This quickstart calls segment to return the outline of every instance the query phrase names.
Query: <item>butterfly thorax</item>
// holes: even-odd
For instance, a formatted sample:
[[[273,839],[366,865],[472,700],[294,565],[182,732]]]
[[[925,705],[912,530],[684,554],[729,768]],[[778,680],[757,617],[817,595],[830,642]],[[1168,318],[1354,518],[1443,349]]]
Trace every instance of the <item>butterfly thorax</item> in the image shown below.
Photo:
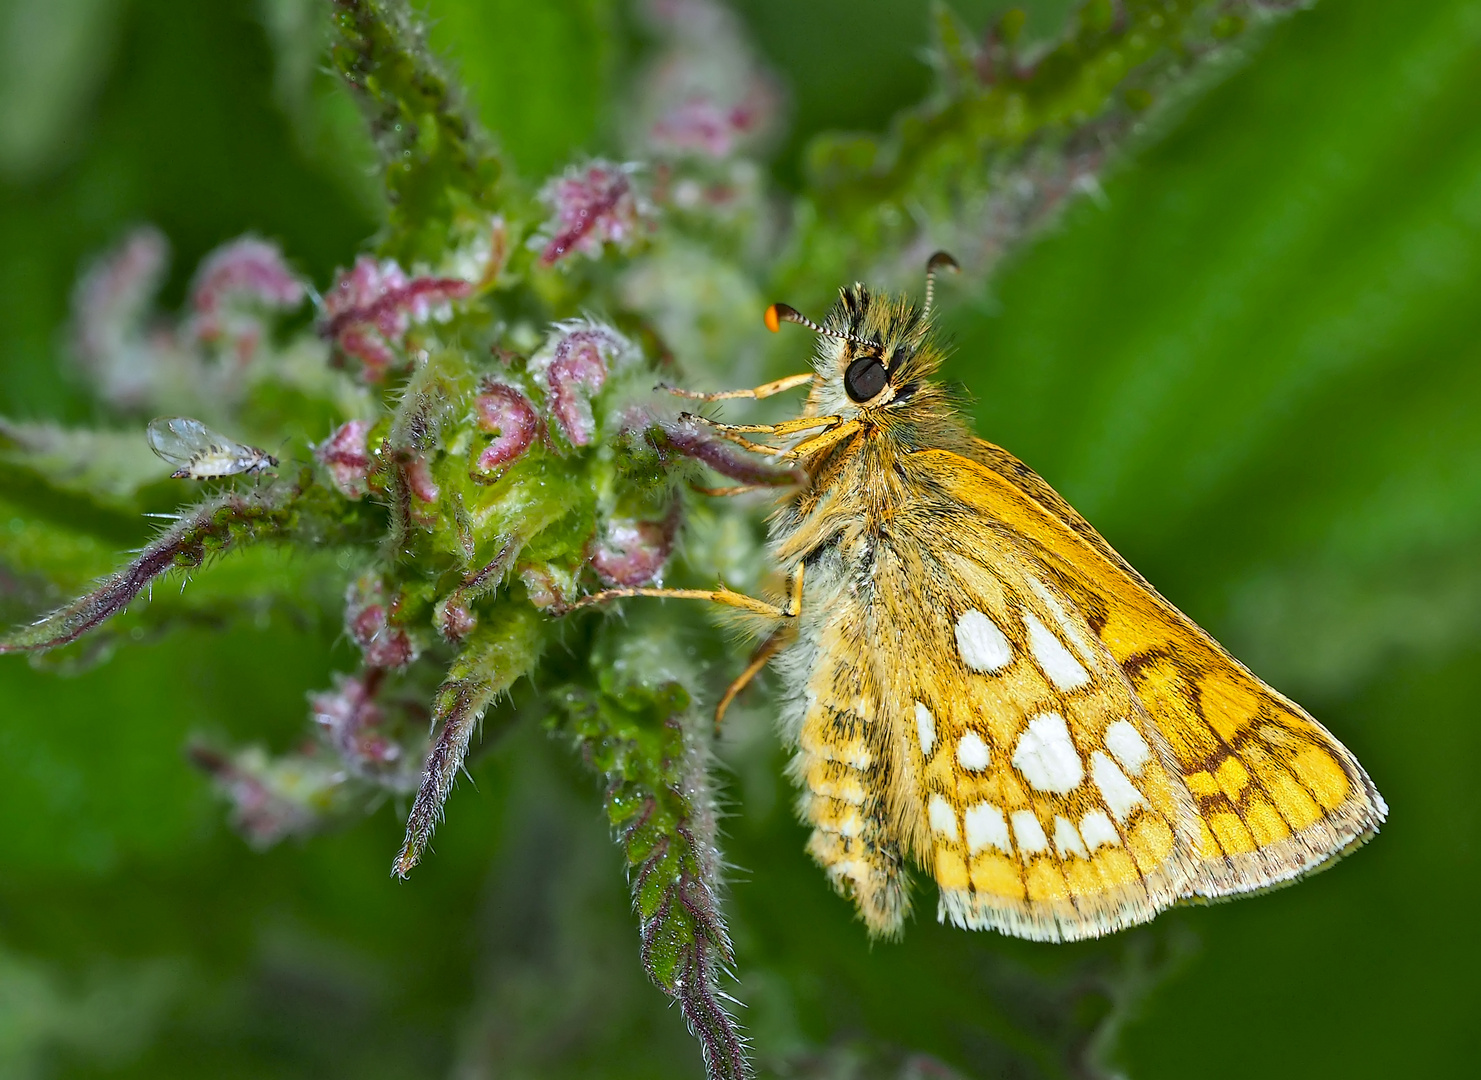
[[[825,547],[842,543],[855,558],[865,558],[873,538],[914,497],[912,485],[905,480],[902,459],[922,449],[952,449],[966,454],[973,440],[942,387],[930,378],[945,357],[925,314],[905,297],[877,297],[860,284],[844,290],[824,322],[825,328],[844,337],[821,337],[814,364],[817,372],[803,415],[830,416],[853,428],[845,438],[800,455],[798,463],[806,480],[772,519],[774,553],[787,568]],[[883,370],[873,375],[883,381],[878,393],[868,401],[856,401],[847,377],[873,361]]]

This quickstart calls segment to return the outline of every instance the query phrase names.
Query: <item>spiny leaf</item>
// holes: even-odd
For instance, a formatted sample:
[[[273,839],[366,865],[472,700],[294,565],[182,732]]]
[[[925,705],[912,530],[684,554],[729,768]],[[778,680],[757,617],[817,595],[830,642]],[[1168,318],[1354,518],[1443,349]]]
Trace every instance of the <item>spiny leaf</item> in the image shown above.
[[[508,603],[486,617],[454,661],[434,700],[432,723],[438,734],[426,762],[421,785],[407,821],[405,841],[392,869],[397,877],[405,878],[419,860],[432,835],[454,781],[465,760],[473,732],[492,700],[535,667],[543,649],[547,627],[528,605]]]
[[[160,576],[174,569],[191,569],[202,566],[209,557],[230,551],[246,544],[275,539],[322,542],[356,536],[353,514],[348,524],[337,507],[332,514],[324,504],[323,489],[308,482],[306,486],[284,481],[264,487],[220,495],[182,513],[173,526],[147,545],[127,566],[97,583],[93,590],[31,625],[0,639],[0,652],[43,652],[72,642],[120,612]]]
[[[571,685],[556,696],[560,713],[549,720],[551,729],[571,739],[587,764],[605,779],[607,815],[627,858],[634,908],[638,912],[643,966],[654,983],[675,998],[699,1041],[709,1077],[734,1080],[751,1075],[746,1042],[718,986],[733,961],[733,950],[719,902],[720,857],[700,719],[681,683],[673,681],[681,631],[671,625],[661,629],[650,611],[641,616],[641,629],[613,623],[599,633],[594,658],[601,690]]]

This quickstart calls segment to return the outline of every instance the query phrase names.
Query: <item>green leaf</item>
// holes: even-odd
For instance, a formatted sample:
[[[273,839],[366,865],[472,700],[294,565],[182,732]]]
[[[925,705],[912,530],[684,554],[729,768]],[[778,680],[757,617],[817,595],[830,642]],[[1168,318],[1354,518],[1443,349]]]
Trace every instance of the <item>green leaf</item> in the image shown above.
[[[514,0],[436,0],[427,7],[429,44],[450,60],[479,116],[527,179],[534,181],[555,172],[572,158],[596,148],[600,121],[609,120],[617,54],[617,19],[612,0],[555,0],[535,4]]]

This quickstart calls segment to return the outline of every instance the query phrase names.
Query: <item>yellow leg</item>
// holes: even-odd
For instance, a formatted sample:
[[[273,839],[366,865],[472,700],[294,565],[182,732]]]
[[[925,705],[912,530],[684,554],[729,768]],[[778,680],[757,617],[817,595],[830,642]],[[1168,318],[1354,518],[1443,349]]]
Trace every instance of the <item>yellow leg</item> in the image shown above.
[[[563,609],[560,614],[619,598],[646,596],[664,598],[699,599],[734,607],[760,615],[789,620],[768,636],[741,674],[728,688],[717,706],[714,723],[717,733],[725,712],[734,699],[785,644],[795,626],[792,622],[801,611],[805,568],[801,564],[792,579],[786,604],[778,606],[730,590],[722,584],[718,590],[695,590],[652,588],[613,588],[588,595]]]
[[[864,426],[858,420],[849,420],[804,440],[785,453],[787,457],[795,458],[821,451],[857,433]]]
[[[720,429],[717,433],[719,437],[738,445],[747,450],[756,453],[774,457],[786,457],[790,452],[784,448],[772,446],[755,442],[735,433]]]
[[[686,413],[681,417],[706,424],[720,437],[753,452],[775,457],[792,458],[797,457],[797,448],[790,449],[759,443],[744,437],[743,433],[760,434],[783,437],[800,432],[821,428],[832,430],[839,426],[847,427],[849,434],[860,426],[857,421],[844,422],[838,416],[805,417],[773,425],[733,425],[721,423],[702,416]],[[801,445],[809,445],[816,440],[815,436]]]
[[[719,735],[725,714],[735,699],[788,642],[793,635],[794,625],[790,622],[778,628],[766,638],[753,655],[742,673],[729,685],[717,705],[713,720],[715,735]]]
[[[765,384],[752,389],[745,389],[711,393],[697,392],[662,384],[662,389],[679,396],[707,402],[730,399],[764,399],[774,395],[812,382],[816,376],[812,373],[800,373]]]
[[[720,433],[732,433],[763,434],[775,436],[787,436],[798,432],[833,426],[841,423],[841,418],[836,416],[804,417],[776,424],[738,425],[722,423],[705,417],[685,413],[683,417],[703,423]]]
[[[785,485],[769,484],[746,484],[729,486],[713,487],[690,485],[692,490],[699,494],[712,497],[731,497],[758,491],[779,492],[792,484]]]
[[[800,568],[793,581],[788,600],[782,607],[731,590],[722,584],[716,590],[676,589],[645,587],[625,587],[606,589],[583,597],[561,609],[561,614],[616,599],[641,596],[663,598],[696,599],[733,607],[766,617],[779,619],[795,617],[800,609],[802,586],[802,572]]]

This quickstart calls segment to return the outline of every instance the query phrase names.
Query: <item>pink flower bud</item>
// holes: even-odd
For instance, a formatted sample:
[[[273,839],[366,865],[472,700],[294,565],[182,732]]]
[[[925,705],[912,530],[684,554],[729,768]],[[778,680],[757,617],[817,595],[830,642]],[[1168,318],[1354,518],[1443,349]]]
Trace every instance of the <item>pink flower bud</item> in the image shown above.
[[[326,440],[315,449],[315,456],[329,471],[335,487],[347,498],[359,499],[368,492],[368,478],[374,464],[367,445],[367,436],[372,425],[371,421],[356,419],[343,424]]]
[[[374,668],[402,668],[416,658],[418,650],[406,631],[392,622],[400,597],[388,597],[384,581],[375,573],[363,575],[351,584],[346,595],[345,623],[347,632],[362,650],[366,666]]]
[[[526,589],[530,603],[541,610],[562,607],[572,601],[577,591],[573,576],[549,564],[528,564],[519,568],[519,576]]]
[[[706,98],[692,98],[673,107],[657,120],[649,137],[656,149],[670,154],[699,153],[716,159],[730,156],[740,138],[748,135],[758,126],[761,109],[759,102],[727,106]]]
[[[460,602],[456,592],[439,602],[434,612],[434,618],[438,630],[445,640],[454,643],[462,641],[476,628],[478,621],[477,617],[464,603]]]
[[[573,166],[546,184],[539,196],[553,214],[535,240],[543,246],[541,261],[548,267],[573,250],[594,258],[601,256],[603,245],[610,243],[624,249],[651,226],[651,208],[634,193],[631,176],[636,167],[595,161],[583,167]]]
[[[90,364],[102,363],[130,336],[138,331],[158,290],[169,261],[169,247],[164,235],[150,225],[133,230],[117,248],[101,257],[81,278],[74,293],[74,312],[76,344],[82,359]]]
[[[340,272],[331,290],[324,295],[324,312],[332,320],[348,314],[363,313],[385,296],[405,286],[408,280],[406,274],[395,260],[388,259],[378,262],[368,255],[359,255],[352,269]]]
[[[628,343],[614,331],[599,324],[578,322],[562,325],[553,350],[543,349],[532,363],[532,370],[543,382],[548,394],[548,407],[561,433],[572,446],[589,446],[596,436],[596,426],[590,399],[605,383],[608,372],[608,360],[619,356],[629,348]]]
[[[116,405],[131,409],[147,402],[155,391],[162,360],[177,352],[173,333],[162,328],[158,334],[149,333],[145,323],[169,262],[169,248],[166,239],[157,229],[147,226],[133,230],[118,247],[99,258],[80,279],[72,295],[74,351],[101,397]]]
[[[671,551],[675,522],[648,522],[629,519],[615,519],[605,526],[601,539],[592,545],[589,561],[606,584],[632,587],[645,585],[654,581],[662,569]]]
[[[506,465],[523,455],[531,444],[538,429],[538,419],[533,406],[519,390],[506,384],[488,381],[482,387],[474,403],[475,415],[480,428],[494,436],[485,448],[476,453],[469,472],[474,480],[488,481],[497,477]]]
[[[424,457],[418,457],[407,463],[403,468],[408,487],[413,496],[424,503],[434,503],[439,499],[440,490],[432,476],[428,459]]]
[[[362,774],[382,773],[402,758],[402,748],[384,732],[385,714],[374,698],[380,679],[380,671],[373,670],[361,678],[336,674],[334,690],[309,695],[314,720],[319,726],[327,742],[353,771]]]
[[[762,139],[776,127],[782,98],[774,79],[761,66],[735,13],[711,0],[662,0],[647,5],[649,22],[667,47],[660,51],[640,82],[638,113],[646,118],[646,144],[659,157],[699,155],[717,159],[728,159]]]
[[[444,320],[452,315],[451,302],[469,296],[474,285],[459,278],[409,277],[393,259],[379,262],[362,254],[350,271],[342,271],[325,297],[323,333],[337,344],[341,351],[362,361],[366,381],[379,381],[394,364],[409,327],[435,319]]]
[[[322,826],[329,815],[341,810],[344,770],[339,764],[323,755],[308,756],[297,754],[271,760],[261,748],[250,747],[230,755],[197,744],[188,751],[194,764],[212,776],[218,788],[231,804],[233,823],[251,845],[264,849],[291,835],[309,833]]]
[[[385,375],[397,362],[397,355],[376,330],[367,324],[356,324],[345,327],[337,336],[335,340],[342,352],[361,361],[363,378],[368,382],[375,383],[384,379]]]
[[[220,247],[205,258],[197,272],[191,293],[191,304],[195,313],[193,328],[195,339],[205,342],[224,342],[235,345],[241,359],[249,359],[263,331],[252,309],[289,310],[301,303],[305,294],[305,285],[289,268],[277,246],[254,237],[244,237]]]

